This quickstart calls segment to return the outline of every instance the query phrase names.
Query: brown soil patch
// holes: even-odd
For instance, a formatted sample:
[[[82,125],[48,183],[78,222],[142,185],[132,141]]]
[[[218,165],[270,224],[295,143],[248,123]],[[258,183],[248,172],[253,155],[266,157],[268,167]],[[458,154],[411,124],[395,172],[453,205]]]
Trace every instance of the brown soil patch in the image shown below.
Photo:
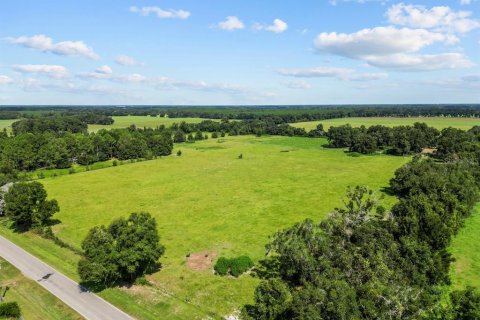
[[[217,253],[213,251],[204,251],[202,252],[194,253],[190,254],[187,258],[187,267],[188,267],[193,270],[198,271],[209,269],[213,263],[217,255]]]

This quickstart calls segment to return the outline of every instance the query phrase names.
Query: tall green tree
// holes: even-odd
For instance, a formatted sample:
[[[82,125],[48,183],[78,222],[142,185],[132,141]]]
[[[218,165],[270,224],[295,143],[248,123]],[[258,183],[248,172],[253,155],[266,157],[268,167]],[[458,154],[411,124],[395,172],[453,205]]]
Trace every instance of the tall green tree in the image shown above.
[[[26,183],[22,182],[14,184],[4,196],[5,204],[5,214],[14,222],[14,226],[18,228],[27,229],[34,227],[44,226],[53,215],[60,210],[56,200],[47,200],[47,193],[42,184],[35,182]]]

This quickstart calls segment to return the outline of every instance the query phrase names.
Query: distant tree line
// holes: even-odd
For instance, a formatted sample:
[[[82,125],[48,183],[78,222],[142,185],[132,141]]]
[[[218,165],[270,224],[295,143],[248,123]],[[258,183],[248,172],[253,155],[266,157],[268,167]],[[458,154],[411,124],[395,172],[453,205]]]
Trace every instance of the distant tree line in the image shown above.
[[[112,117],[90,112],[88,113],[82,113],[74,115],[57,115],[25,119],[17,121],[12,124],[12,129],[14,136],[23,133],[35,133],[33,134],[49,132],[59,134],[67,132],[74,133],[87,133],[88,129],[88,124],[94,124],[109,125],[115,123]]]
[[[14,106],[2,107],[1,111],[7,116],[11,112],[12,119],[19,118],[43,117],[47,115],[75,115],[87,113],[92,113],[96,115],[115,116],[126,116],[130,115],[141,116],[167,116],[171,118],[194,117],[217,119],[224,119],[224,118],[241,120],[250,119],[262,119],[275,117],[283,123],[320,120],[349,117],[400,117],[433,116],[474,117],[480,117],[480,110],[476,104],[452,105],[442,104],[440,105],[349,105],[299,106],[221,106],[211,107],[177,106],[123,106],[119,107],[111,106],[46,106],[42,107],[28,106]]]
[[[399,126],[391,128],[380,125],[377,125],[367,128],[363,126],[353,129],[349,124],[336,127],[330,127],[326,134],[330,146],[336,148],[347,148],[352,152],[367,154],[382,150],[386,150],[389,154],[404,155],[419,153],[425,148],[432,148],[436,149],[433,156],[442,160],[450,160],[454,158],[468,158],[472,160],[480,161],[480,126],[476,126],[467,131],[454,128],[446,128],[440,131],[423,123],[416,123],[412,126]]]
[[[76,133],[64,132],[57,134],[48,131],[44,133],[23,133],[13,136],[0,135],[0,173],[6,174],[18,171],[27,171],[42,168],[67,168],[76,163],[84,165],[88,165],[98,161],[103,161],[114,158],[122,160],[141,158],[150,158],[172,154],[173,143],[169,131],[157,129],[138,129],[134,127],[126,129],[101,130],[96,133]]]

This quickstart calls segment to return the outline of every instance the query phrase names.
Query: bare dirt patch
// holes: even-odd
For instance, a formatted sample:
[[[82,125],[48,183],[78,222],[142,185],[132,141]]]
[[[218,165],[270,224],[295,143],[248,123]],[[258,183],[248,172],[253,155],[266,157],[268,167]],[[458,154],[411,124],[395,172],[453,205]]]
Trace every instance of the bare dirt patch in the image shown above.
[[[217,253],[213,251],[202,251],[204,252],[191,253],[187,258],[187,267],[195,271],[200,271],[209,269],[212,265],[217,255]]]

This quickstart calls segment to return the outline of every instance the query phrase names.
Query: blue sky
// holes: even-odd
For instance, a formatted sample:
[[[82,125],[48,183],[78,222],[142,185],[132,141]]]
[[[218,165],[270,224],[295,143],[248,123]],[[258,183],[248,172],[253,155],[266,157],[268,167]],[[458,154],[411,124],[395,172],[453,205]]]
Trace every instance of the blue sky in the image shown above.
[[[185,105],[250,104],[357,104],[380,103],[480,103],[480,0],[425,1],[361,0],[284,0],[280,1],[228,0],[134,0],[30,1],[0,1],[0,104],[164,104]]]

